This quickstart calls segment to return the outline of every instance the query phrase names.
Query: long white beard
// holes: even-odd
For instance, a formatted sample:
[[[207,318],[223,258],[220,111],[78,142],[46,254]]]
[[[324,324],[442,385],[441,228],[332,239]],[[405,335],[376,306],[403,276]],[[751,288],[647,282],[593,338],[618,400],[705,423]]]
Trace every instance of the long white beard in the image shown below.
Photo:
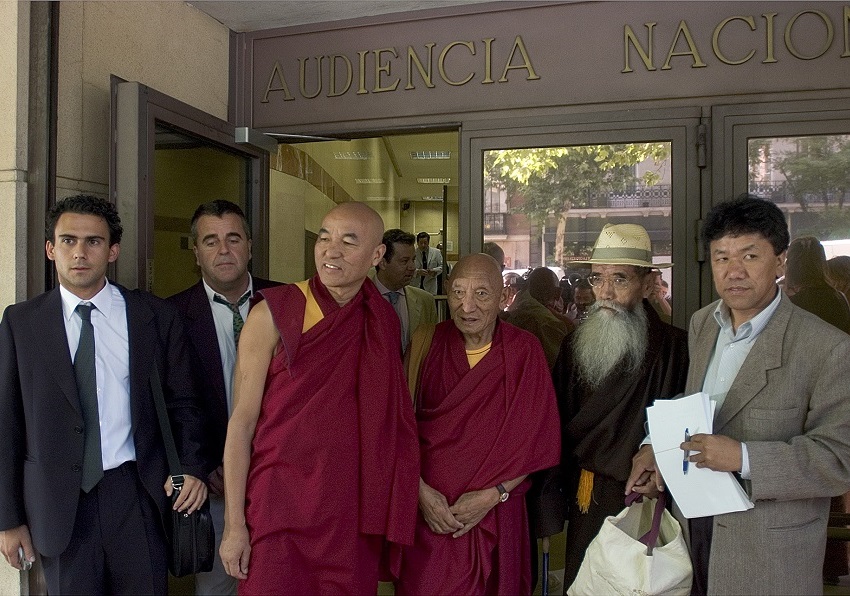
[[[647,316],[642,304],[638,304],[634,310],[630,311],[610,300],[594,302],[587,319],[574,331],[573,349],[579,375],[591,388],[597,388],[616,367],[618,372],[633,373],[639,368],[645,357],[648,340]]]

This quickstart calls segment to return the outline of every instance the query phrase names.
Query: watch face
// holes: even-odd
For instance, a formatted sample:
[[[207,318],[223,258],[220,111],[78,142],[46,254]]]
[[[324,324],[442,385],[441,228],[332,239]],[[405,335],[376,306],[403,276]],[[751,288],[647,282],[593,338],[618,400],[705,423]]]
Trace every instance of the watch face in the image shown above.
[[[504,502],[508,500],[509,496],[509,492],[505,492],[500,495],[500,502]]]

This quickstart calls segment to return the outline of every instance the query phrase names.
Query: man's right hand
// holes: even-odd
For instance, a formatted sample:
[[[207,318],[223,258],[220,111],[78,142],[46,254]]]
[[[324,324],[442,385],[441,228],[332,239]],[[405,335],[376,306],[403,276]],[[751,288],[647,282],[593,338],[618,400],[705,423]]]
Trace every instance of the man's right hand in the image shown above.
[[[653,451],[651,445],[644,445],[640,449],[632,458],[632,469],[626,484],[625,494],[628,495],[633,491],[647,496],[651,498],[656,498],[659,492],[664,491],[664,483],[660,473],[656,468],[656,464]]]
[[[419,489],[419,507],[427,524],[432,531],[438,534],[450,534],[462,529],[465,525],[458,521],[450,510],[447,500],[443,494],[428,485],[420,478]]]
[[[234,527],[229,524],[225,524],[224,532],[219,551],[223,566],[227,574],[238,579],[247,579],[251,549],[249,535],[247,528],[244,524],[238,527]]]
[[[33,548],[30,533],[27,525],[22,525],[15,528],[3,531],[0,531],[0,551],[10,565],[19,570],[23,570],[23,566],[19,554],[19,548],[23,547],[24,559],[30,563],[35,562],[35,552]]]

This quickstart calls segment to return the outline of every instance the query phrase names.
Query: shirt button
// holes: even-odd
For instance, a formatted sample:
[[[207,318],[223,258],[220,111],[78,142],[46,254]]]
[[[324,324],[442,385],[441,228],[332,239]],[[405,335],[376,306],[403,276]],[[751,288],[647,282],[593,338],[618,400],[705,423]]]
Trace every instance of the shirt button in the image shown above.
[[[77,426],[74,428],[74,432],[78,434],[82,434],[83,432],[83,427]]]
[[[77,464],[75,464],[72,466],[72,470],[76,472],[81,470],[82,469],[81,465]]]

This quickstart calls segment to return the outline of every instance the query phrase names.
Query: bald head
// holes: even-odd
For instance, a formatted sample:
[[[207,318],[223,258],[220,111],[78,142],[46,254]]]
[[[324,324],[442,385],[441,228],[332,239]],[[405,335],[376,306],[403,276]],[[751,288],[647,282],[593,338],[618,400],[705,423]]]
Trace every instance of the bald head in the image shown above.
[[[348,202],[339,205],[328,212],[323,219],[316,243],[314,254],[318,273],[321,281],[340,305],[344,305],[357,294],[370,269],[380,261],[385,251],[385,247],[382,240],[384,226],[380,216],[370,207],[362,203]]]
[[[462,257],[452,269],[448,282],[461,277],[468,277],[471,275],[488,277],[493,283],[495,287],[502,287],[503,284],[501,270],[500,266],[492,256],[482,253],[478,253]]]

